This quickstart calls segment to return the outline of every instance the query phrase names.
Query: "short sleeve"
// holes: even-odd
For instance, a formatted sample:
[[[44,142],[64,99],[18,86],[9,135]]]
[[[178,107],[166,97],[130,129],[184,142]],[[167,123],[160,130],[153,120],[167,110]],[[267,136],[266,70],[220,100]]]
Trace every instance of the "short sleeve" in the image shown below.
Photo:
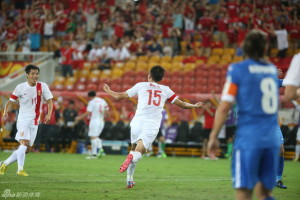
[[[92,112],[93,110],[93,105],[92,101],[89,101],[89,102],[87,106],[87,110],[88,112]]]
[[[230,65],[227,72],[227,75],[225,84],[223,88],[221,100],[224,101],[233,102],[235,101],[235,97],[237,93],[238,86],[239,80],[239,76],[237,76],[237,73],[235,65]]]
[[[141,85],[141,83],[138,83],[136,84],[131,88],[126,91],[126,92],[130,98],[131,97],[132,97],[137,95]]]
[[[292,60],[286,76],[283,81],[283,85],[285,86],[290,85],[298,87],[300,86],[300,54],[296,54],[293,58]]]
[[[168,86],[166,91],[167,95],[166,93],[167,97],[167,101],[171,102],[169,103],[174,103],[175,100],[179,98],[178,97]]]
[[[20,91],[20,89],[19,84],[12,93],[9,100],[15,102],[16,102],[17,99],[21,96]]]
[[[53,96],[47,84],[46,83],[42,83],[43,91],[43,96],[45,100],[48,100],[53,98]]]

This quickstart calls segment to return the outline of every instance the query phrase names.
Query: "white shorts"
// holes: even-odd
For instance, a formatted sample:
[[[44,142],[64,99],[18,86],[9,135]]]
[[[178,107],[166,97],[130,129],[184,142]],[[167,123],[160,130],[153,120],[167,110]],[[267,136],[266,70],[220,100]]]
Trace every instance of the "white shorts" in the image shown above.
[[[300,141],[300,127],[298,127],[297,135],[296,140],[299,141]]]
[[[158,123],[146,121],[138,120],[132,120],[131,124],[130,122],[131,132],[131,142],[132,144],[136,144],[138,140],[142,140],[143,143],[145,148],[147,149],[151,146],[157,135],[159,130],[160,124]]]
[[[38,127],[38,125],[36,125],[29,123],[21,122],[17,122],[17,130],[18,130],[16,135],[15,138],[18,142],[21,140],[29,140],[29,145],[32,146],[33,146],[37,133]]]
[[[91,137],[99,137],[104,127],[104,121],[100,121],[98,120],[96,121],[90,121],[89,126],[88,136]]]

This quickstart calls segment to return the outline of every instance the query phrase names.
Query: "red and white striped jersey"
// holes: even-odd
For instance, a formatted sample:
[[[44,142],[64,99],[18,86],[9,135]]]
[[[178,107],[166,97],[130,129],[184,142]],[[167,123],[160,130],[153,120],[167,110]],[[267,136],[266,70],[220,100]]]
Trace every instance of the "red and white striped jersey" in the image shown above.
[[[134,86],[126,91],[129,97],[138,96],[138,100],[137,109],[134,118],[137,118],[148,121],[153,121],[158,123],[159,124],[161,123],[162,113],[163,108],[165,103],[167,100],[172,103],[179,97],[167,86],[163,85],[162,85],[152,82],[141,82],[139,83],[138,83]]]
[[[43,99],[46,100],[53,98],[53,96],[47,84],[42,82],[36,82],[38,83],[34,86],[30,86],[27,82],[23,82],[16,87],[12,94],[9,100],[14,102],[19,99],[19,105],[20,105],[18,117],[18,122],[22,122],[31,123],[37,125],[38,125],[42,104]]]

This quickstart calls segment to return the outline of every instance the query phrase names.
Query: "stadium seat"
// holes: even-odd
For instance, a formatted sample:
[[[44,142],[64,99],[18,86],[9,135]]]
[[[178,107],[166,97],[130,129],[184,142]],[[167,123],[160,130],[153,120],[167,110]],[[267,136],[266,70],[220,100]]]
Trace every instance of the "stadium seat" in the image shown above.
[[[147,71],[148,65],[146,62],[137,62],[136,67],[136,71]]]
[[[74,89],[74,90],[79,91],[85,91],[86,89],[86,85],[82,83],[78,83],[78,85],[77,83]]]
[[[212,52],[211,55],[214,56],[219,56],[219,57],[223,55],[223,49],[221,48],[215,48],[211,50],[213,51]]]
[[[233,48],[225,48],[223,53],[226,55],[229,55],[234,56],[235,54],[235,49]]]
[[[84,70],[90,70],[92,67],[92,63],[90,62],[84,62],[83,67]]]
[[[93,83],[89,83],[86,88],[86,90],[91,91],[92,90],[96,91],[98,86],[98,85]]]
[[[192,63],[188,63],[184,65],[183,70],[186,71],[190,71],[196,68],[196,64]]]
[[[123,70],[118,68],[116,68],[112,70],[111,78],[118,78],[122,76],[123,74]]]
[[[243,60],[243,57],[241,56],[236,56],[234,57],[232,62],[239,62]]]
[[[88,74],[89,76],[89,71],[84,69],[79,71],[79,76],[78,81],[81,83],[85,83],[87,80]]]
[[[168,56],[163,56],[160,61],[163,62],[171,62],[172,61],[172,57]]]
[[[180,55],[175,56],[173,58],[173,62],[182,62],[184,60],[184,56]]]
[[[172,72],[177,71],[181,71],[182,70],[184,65],[183,66],[182,62],[175,62],[173,61],[171,70]]]
[[[149,58],[148,62],[155,62],[159,63],[161,59],[160,56],[153,56]]]
[[[161,64],[160,64],[165,70],[170,71],[172,68],[172,64],[168,62],[161,62]]]
[[[103,70],[100,76],[100,79],[109,78],[111,77],[112,71],[113,70]]]
[[[139,56],[137,59],[138,62],[147,62],[149,58],[148,56]]]
[[[124,71],[126,71],[135,70],[136,64],[135,62],[130,61],[128,62],[124,65]]]

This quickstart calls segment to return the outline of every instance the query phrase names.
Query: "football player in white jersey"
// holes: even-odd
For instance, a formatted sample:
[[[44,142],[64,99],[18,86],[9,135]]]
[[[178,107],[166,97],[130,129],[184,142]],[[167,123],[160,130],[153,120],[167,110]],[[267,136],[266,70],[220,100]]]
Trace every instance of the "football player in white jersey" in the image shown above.
[[[86,117],[90,115],[89,130],[88,135],[90,138],[91,145],[92,151],[92,155],[85,158],[90,159],[94,159],[98,157],[101,157],[104,153],[103,149],[102,148],[102,142],[100,138],[99,137],[104,127],[104,118],[109,108],[105,100],[101,98],[96,96],[96,92],[94,91],[89,91],[88,93],[89,101],[86,112],[80,116],[79,115],[76,119],[76,123],[77,122]],[[97,153],[97,147],[99,150],[98,156]]]
[[[285,87],[284,95],[287,100],[295,100],[299,98],[300,96],[300,53],[299,53],[295,55],[294,55],[287,73],[286,76],[283,81],[283,84]]]
[[[133,87],[122,93],[112,91],[108,85],[104,83],[103,89],[115,99],[119,100],[128,98],[138,95],[138,100],[137,109],[135,115],[130,124],[131,130],[131,137],[132,151],[128,154],[126,159],[120,168],[121,174],[127,170],[127,188],[131,188],[136,184],[133,180],[133,176],[136,165],[146,151],[154,141],[158,133],[161,121],[163,108],[166,101],[168,101],[182,108],[186,109],[199,108],[203,106],[202,102],[192,104],[179,100],[177,95],[167,86],[158,84],[163,78],[165,71],[161,66],[154,66],[150,71],[148,78],[148,82],[140,82],[133,86]]]
[[[16,102],[18,100],[19,105],[20,105],[18,118],[17,121],[17,129],[18,131],[15,138],[20,144],[19,148],[11,154],[11,156],[4,161],[0,163],[0,175],[4,175],[8,165],[16,161],[18,164],[18,168],[17,175],[22,176],[28,176],[28,175],[23,168],[25,160],[25,156],[30,150],[30,148],[34,143],[36,137],[38,126],[41,109],[42,105],[42,101],[45,100],[48,106],[48,112],[45,117],[44,123],[49,123],[53,107],[52,97],[53,97],[46,83],[38,82],[39,74],[40,69],[36,66],[30,64],[25,67],[26,77],[27,75],[27,81],[19,84],[13,92],[9,100],[6,104],[4,109],[3,118],[7,118],[9,109],[10,109],[12,103]]]

